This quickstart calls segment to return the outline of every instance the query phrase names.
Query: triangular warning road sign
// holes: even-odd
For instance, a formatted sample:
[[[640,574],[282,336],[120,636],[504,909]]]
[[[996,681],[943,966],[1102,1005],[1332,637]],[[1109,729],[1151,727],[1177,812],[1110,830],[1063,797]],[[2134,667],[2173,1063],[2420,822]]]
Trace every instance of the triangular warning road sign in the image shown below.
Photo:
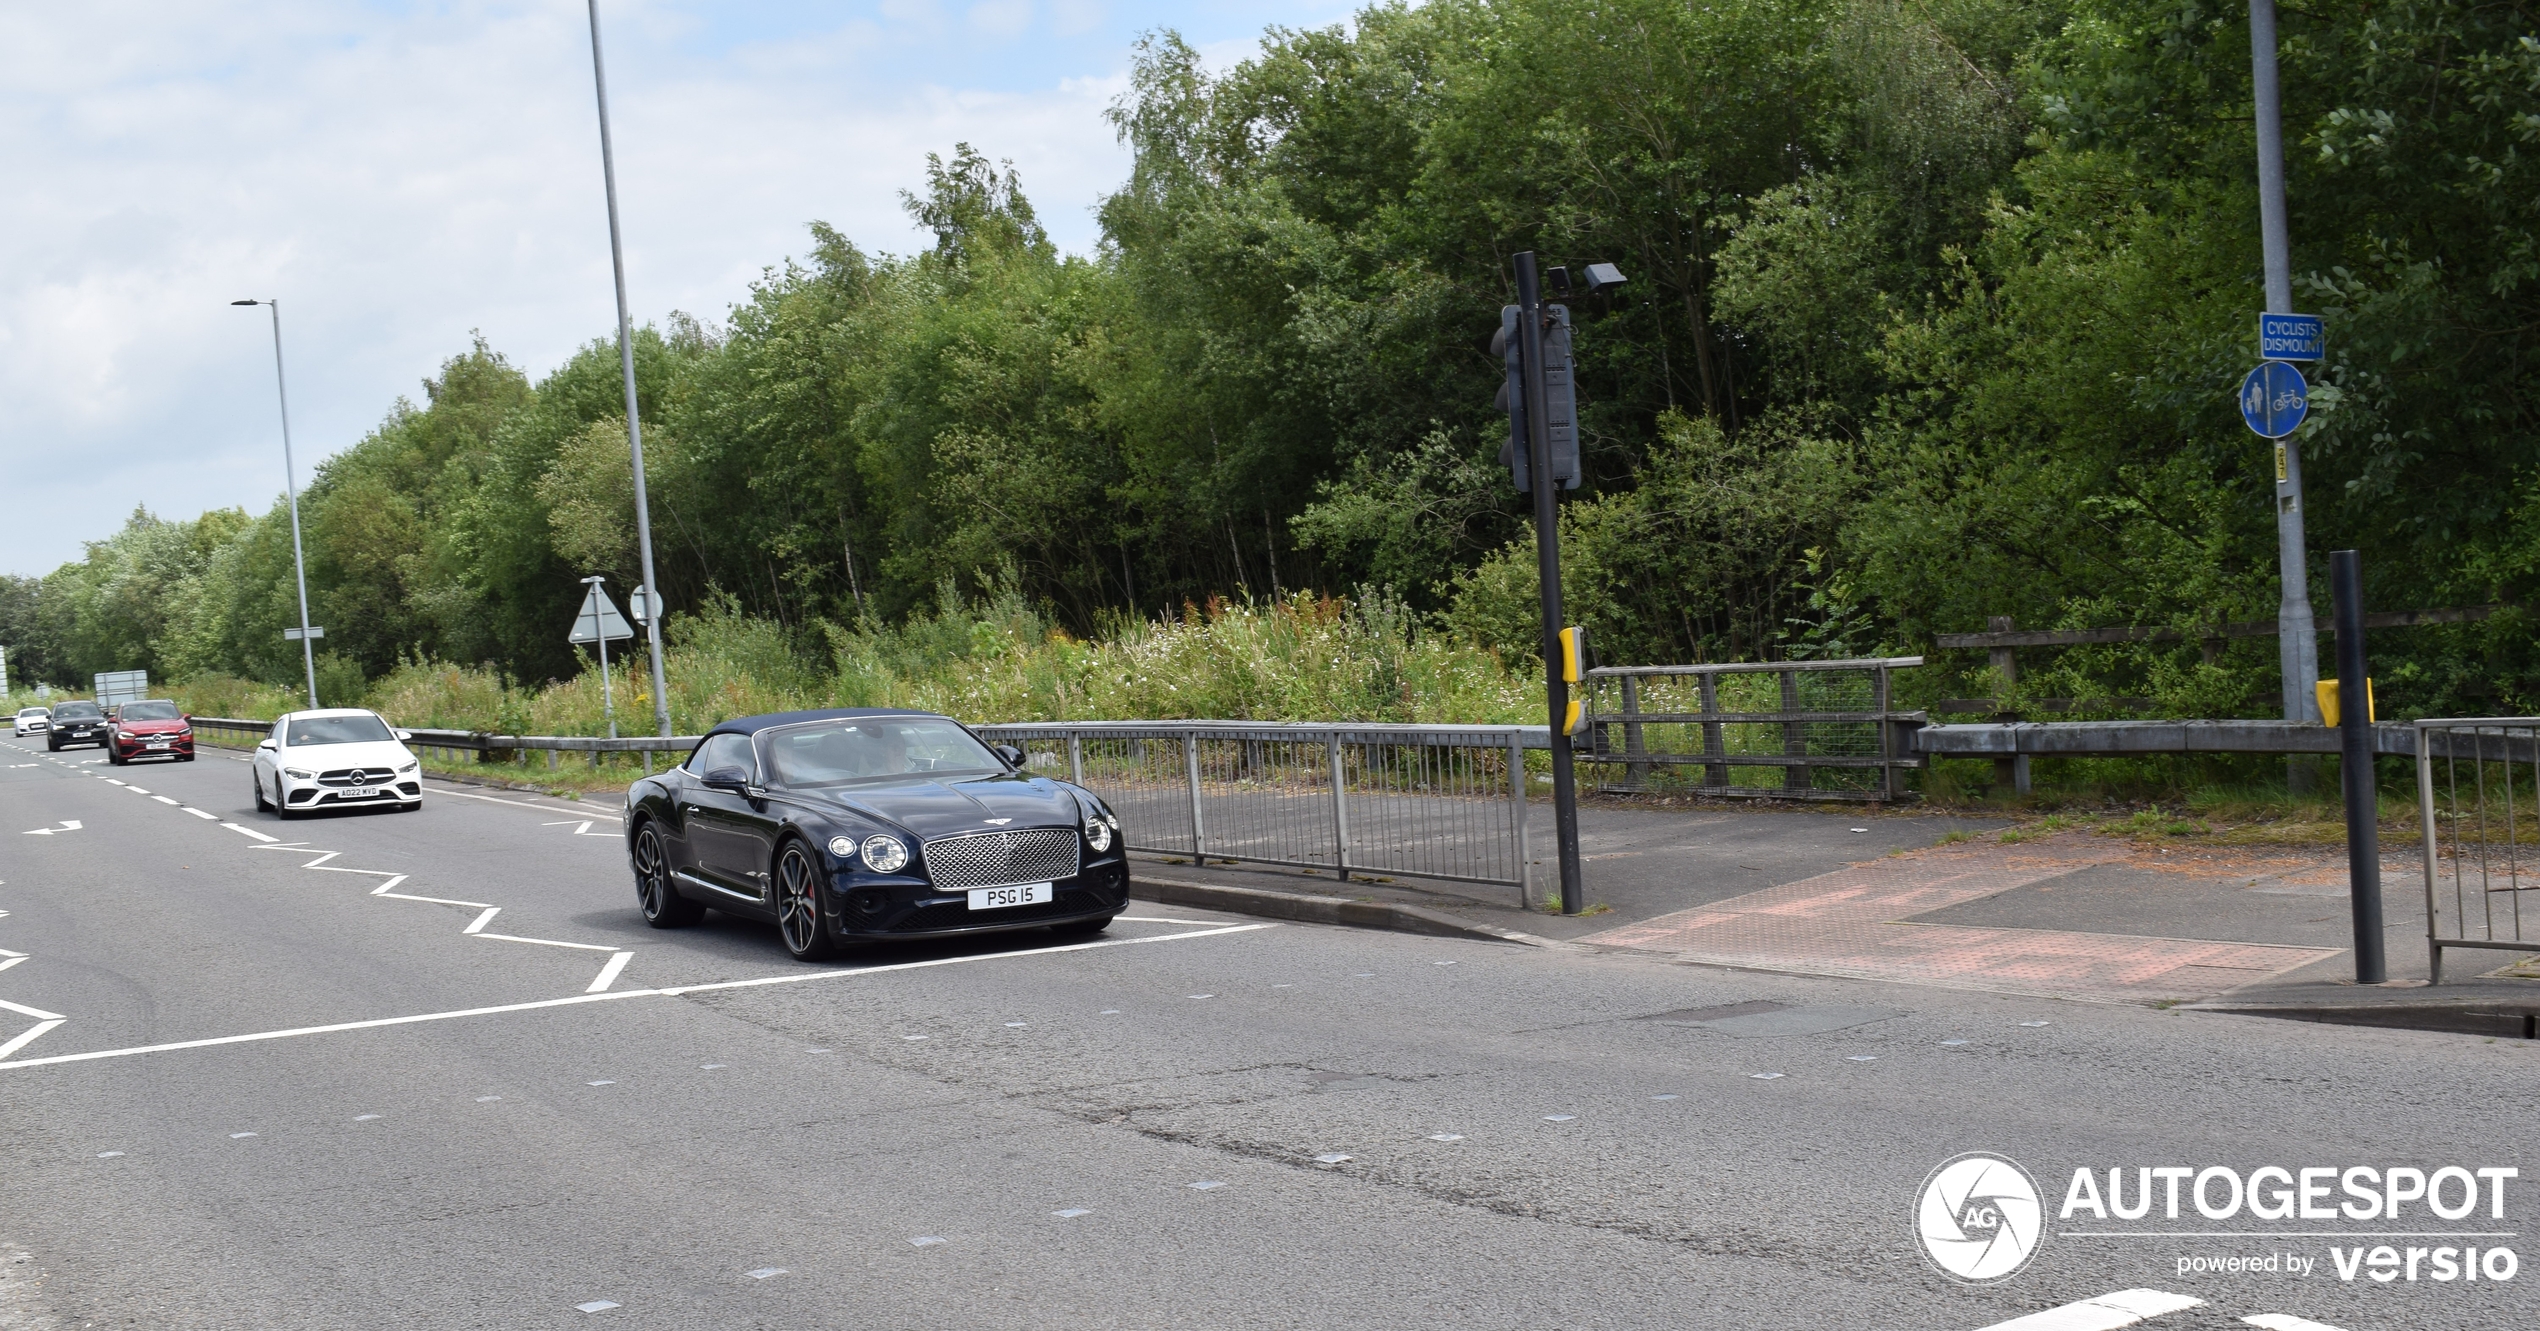
[[[572,644],[586,644],[607,640],[629,639],[635,636],[633,629],[614,603],[597,583],[590,585],[584,602],[577,614],[569,640]]]

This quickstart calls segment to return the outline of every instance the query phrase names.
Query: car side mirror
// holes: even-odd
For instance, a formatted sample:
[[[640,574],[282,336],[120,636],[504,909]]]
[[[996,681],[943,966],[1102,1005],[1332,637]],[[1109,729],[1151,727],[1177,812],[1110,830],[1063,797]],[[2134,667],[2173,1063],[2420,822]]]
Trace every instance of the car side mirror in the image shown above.
[[[403,729],[398,729],[393,732],[396,739],[401,742],[407,742],[413,740],[414,737],[411,731]]]
[[[1019,771],[1027,767],[1028,757],[1020,747],[1008,744],[993,745],[991,750],[1012,767]]]
[[[180,721],[190,726],[193,722],[194,718],[191,714],[181,714]]]
[[[749,776],[745,770],[735,766],[726,766],[709,770],[701,779],[701,783],[709,788],[747,795],[752,787]]]
[[[275,740],[268,738],[259,743],[257,748],[261,750],[276,750],[278,746]]]

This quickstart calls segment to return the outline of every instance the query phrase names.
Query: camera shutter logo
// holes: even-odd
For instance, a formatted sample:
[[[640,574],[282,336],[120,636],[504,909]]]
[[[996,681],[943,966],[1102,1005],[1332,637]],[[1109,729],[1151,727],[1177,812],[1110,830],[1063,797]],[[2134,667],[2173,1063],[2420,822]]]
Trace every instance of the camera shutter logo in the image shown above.
[[[1915,1229],[1922,1252],[1941,1272],[1962,1283],[1983,1284],[2005,1280],[2018,1273],[2032,1258],[2042,1235],[2044,1207],[2035,1181],[2013,1160],[1977,1151],[1955,1157],[1936,1167],[1924,1182],[1916,1202]]]

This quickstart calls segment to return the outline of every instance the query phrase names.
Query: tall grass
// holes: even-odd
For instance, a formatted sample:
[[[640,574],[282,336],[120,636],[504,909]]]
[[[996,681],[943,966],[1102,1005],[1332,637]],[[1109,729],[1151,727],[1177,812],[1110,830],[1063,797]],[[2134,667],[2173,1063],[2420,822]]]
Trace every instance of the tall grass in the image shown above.
[[[1175,620],[1118,620],[1089,642],[1051,626],[1019,596],[1009,592],[975,603],[947,597],[948,607],[897,626],[823,624],[813,639],[716,603],[670,621],[665,666],[675,730],[692,735],[734,716],[829,706],[899,706],[938,711],[974,722],[1180,718],[1485,723],[1535,720],[1542,686],[1533,661],[1514,669],[1490,651],[1421,626],[1412,612],[1381,592],[1351,600],[1298,595],[1282,602],[1189,607]],[[601,675],[595,659],[576,677],[531,690],[485,668],[409,659],[370,685],[363,703],[401,725],[521,734],[594,735],[606,732]],[[301,704],[293,690],[224,677],[201,677],[172,691],[191,712],[268,719]],[[620,733],[652,731],[652,681],[639,643],[612,653],[610,678]]]

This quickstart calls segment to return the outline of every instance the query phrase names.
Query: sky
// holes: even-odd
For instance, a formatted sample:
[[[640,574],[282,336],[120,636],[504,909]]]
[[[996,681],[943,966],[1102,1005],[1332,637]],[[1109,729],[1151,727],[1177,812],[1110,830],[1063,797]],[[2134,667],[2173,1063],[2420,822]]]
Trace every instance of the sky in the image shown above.
[[[190,0],[184,4],[0,0],[0,572],[40,576],[115,530],[137,505],[174,518],[237,504],[259,512],[281,497],[284,475],[270,313],[231,300],[278,297],[297,475],[360,439],[476,333],[535,378],[615,326],[588,25],[584,0]],[[965,141],[1014,165],[1053,239],[1080,252],[1096,242],[1095,203],[1126,176],[1127,158],[1101,113],[1120,93],[1137,36],[1171,26],[1218,65],[1246,56],[1267,26],[1312,27],[1346,20],[1349,4],[1308,0],[601,0],[631,307],[639,325],[679,309],[718,322],[764,269],[808,250],[808,222],[825,220],[871,251],[920,249],[898,195],[922,185],[926,155]]]

